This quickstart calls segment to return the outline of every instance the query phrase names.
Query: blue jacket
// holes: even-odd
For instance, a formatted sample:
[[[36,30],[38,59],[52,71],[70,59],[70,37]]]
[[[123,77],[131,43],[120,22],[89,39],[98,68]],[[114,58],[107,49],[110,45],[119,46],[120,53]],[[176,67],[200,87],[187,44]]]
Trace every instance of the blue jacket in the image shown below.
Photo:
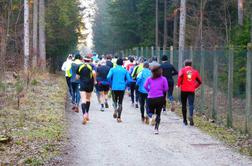
[[[151,77],[152,74],[150,70],[146,68],[144,68],[137,77],[137,82],[135,83],[139,86],[138,90],[139,92],[147,94],[148,93],[144,87],[145,81],[146,83],[147,78]]]
[[[130,81],[131,79],[129,74],[128,71],[121,66],[117,66],[114,68],[110,69],[109,73],[108,74],[107,79],[111,82],[112,90],[115,90],[124,91],[126,88],[127,81]]]

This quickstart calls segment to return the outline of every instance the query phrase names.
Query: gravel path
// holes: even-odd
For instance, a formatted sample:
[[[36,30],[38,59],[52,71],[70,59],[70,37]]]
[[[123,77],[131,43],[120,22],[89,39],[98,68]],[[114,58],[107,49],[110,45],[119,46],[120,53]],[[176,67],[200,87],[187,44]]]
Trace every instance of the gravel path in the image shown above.
[[[77,165],[90,166],[152,166],[156,165],[161,166],[225,166],[233,165],[242,166],[252,165],[252,161],[250,158],[243,156],[227,147],[222,144],[222,143],[203,133],[198,128],[183,126],[180,118],[173,113],[169,112],[168,115],[161,115],[160,135],[153,135],[153,127],[145,125],[140,121],[140,111],[131,106],[129,97],[125,96],[124,109],[122,116],[123,123],[119,124],[112,118],[112,107],[105,112],[100,112],[98,103],[95,95],[93,95],[91,106],[90,116],[91,120],[89,124],[85,126],[81,125],[81,113],[77,114],[67,109],[66,114],[69,121],[69,128],[70,142],[69,147],[63,161],[64,165],[70,165],[77,166]]]

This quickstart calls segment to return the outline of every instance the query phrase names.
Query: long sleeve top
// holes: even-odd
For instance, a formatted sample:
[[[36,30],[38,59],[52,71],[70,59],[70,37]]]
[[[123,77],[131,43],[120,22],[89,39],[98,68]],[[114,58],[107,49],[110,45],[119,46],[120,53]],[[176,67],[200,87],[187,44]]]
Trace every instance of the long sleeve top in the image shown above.
[[[153,79],[154,78],[149,77],[146,81],[144,85],[144,88],[147,90],[148,94],[148,98],[155,98],[164,96],[164,95],[168,90],[168,83],[166,78],[162,76],[161,77]]]

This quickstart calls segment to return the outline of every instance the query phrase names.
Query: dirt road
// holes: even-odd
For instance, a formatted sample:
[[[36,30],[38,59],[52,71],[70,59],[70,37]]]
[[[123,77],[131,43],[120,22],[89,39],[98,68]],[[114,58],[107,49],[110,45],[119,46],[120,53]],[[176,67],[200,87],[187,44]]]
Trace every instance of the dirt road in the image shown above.
[[[64,165],[101,166],[152,166],[156,165],[161,166],[227,166],[232,165],[243,166],[252,165],[252,160],[249,158],[241,155],[224,145],[220,142],[202,132],[198,128],[183,126],[180,118],[173,113],[169,112],[168,115],[162,115],[160,130],[160,135],[153,135],[153,127],[145,125],[140,121],[140,111],[131,106],[129,97],[125,97],[124,108],[122,116],[123,123],[119,124],[112,118],[112,108],[110,102],[110,109],[104,112],[100,112],[98,103],[95,94],[92,99],[90,115],[91,120],[89,124],[84,127],[81,123],[81,113],[77,114],[70,111],[71,110],[66,110],[66,115],[69,121],[69,126],[70,144],[66,155],[63,160]]]

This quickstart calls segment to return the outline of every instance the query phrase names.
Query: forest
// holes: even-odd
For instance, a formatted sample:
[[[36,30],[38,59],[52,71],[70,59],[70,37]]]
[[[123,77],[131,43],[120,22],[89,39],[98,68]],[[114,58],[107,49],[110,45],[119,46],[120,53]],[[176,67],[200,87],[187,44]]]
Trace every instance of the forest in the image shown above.
[[[0,57],[1,61],[0,65],[1,73],[10,69],[14,69],[17,71],[20,69],[24,69],[29,70],[37,67],[45,70],[47,66],[52,73],[58,68],[59,64],[69,52],[75,50],[78,42],[79,37],[82,38],[85,36],[81,36],[80,29],[85,26],[82,20],[80,2],[77,0],[66,1],[62,0],[56,0],[52,1],[48,0],[0,0],[0,34],[1,48]]]
[[[162,48],[167,48],[168,46],[179,47],[179,38],[180,26],[184,27],[185,48],[192,46],[199,49],[202,44],[206,48],[212,48],[215,46],[225,47],[231,45],[246,47],[251,39],[251,10],[252,2],[249,0],[196,0],[157,0],[156,2],[153,0],[100,0],[97,1],[98,9],[98,13],[95,18],[94,37],[95,48],[98,52],[105,53],[113,53],[119,50],[129,49],[135,47],[158,46]],[[185,22],[181,21],[180,13],[185,15]],[[183,3],[185,6],[185,10],[181,11]],[[156,26],[156,21],[158,22],[157,27]]]

